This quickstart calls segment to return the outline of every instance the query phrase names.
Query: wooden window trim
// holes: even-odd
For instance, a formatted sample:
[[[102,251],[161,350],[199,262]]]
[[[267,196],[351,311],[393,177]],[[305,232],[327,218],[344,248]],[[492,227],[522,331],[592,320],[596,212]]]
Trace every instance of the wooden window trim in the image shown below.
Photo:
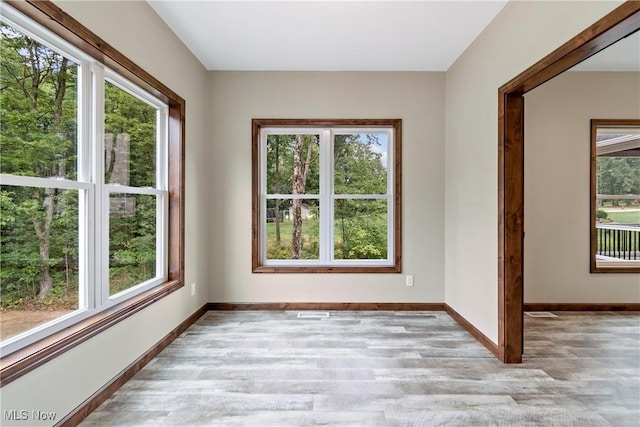
[[[401,273],[402,247],[401,175],[402,155],[402,119],[252,119],[252,273],[397,273]],[[260,212],[260,172],[261,168],[259,152],[260,142],[260,129],[268,127],[293,127],[297,128],[314,127],[337,127],[352,128],[381,127],[383,126],[392,127],[394,131],[394,225],[394,261],[393,265],[385,266],[266,266],[261,263],[260,250],[261,221]]]
[[[25,15],[155,96],[169,106],[168,141],[168,181],[169,203],[168,236],[168,280],[160,285],[98,313],[63,330],[0,358],[0,388],[87,340],[184,286],[184,212],[185,188],[184,181],[185,100],[183,99],[92,32],[48,0],[28,0],[26,1],[5,1]]]
[[[597,266],[596,258],[597,244],[596,219],[597,204],[596,200],[597,192],[596,167],[597,152],[596,139],[598,126],[605,126],[609,125],[618,126],[640,126],[640,119],[592,119],[590,124],[591,146],[590,177],[590,273],[640,273],[640,267],[633,266],[621,267],[609,267]]]

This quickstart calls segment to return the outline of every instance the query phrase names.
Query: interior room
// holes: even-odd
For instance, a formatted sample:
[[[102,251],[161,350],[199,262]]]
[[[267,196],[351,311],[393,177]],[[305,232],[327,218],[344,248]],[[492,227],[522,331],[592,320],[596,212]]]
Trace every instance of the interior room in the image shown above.
[[[78,116],[85,120],[78,130],[78,178],[67,179],[1,171],[2,186],[78,191],[81,218],[76,245],[89,254],[77,273],[107,283],[77,290],[73,310],[3,342],[0,396],[3,425],[416,425],[636,425],[640,409],[640,272],[590,273],[591,119],[640,119],[640,37],[627,38],[626,64],[611,68],[613,57],[572,65],[640,29],[640,7],[636,2],[608,1],[246,2],[224,1],[1,1],[2,19],[44,44],[47,30],[62,38],[51,46],[76,61]],[[345,134],[389,135],[390,148],[370,155],[384,164],[385,189],[324,196],[338,154],[318,154],[318,194],[305,190],[270,191],[274,142],[290,135],[293,154],[306,136],[308,152],[325,137]],[[158,178],[151,185],[118,182],[109,171],[120,153],[107,144],[121,143],[90,102],[106,102],[99,85],[154,107],[155,134],[167,152],[150,158]],[[153,195],[156,215],[155,268],[163,274],[132,286],[134,294],[110,289],[111,261],[128,252],[110,248],[109,221],[125,220]],[[339,225],[333,206],[351,197],[353,204],[383,200],[385,216],[383,254],[373,264],[345,258],[371,247],[337,251]],[[318,232],[320,242],[316,261],[295,255],[296,203],[302,200],[306,221],[329,225]],[[531,70],[573,59],[583,57],[535,88],[508,86]],[[284,233],[290,215],[294,242],[284,260],[271,255],[270,232]],[[499,90],[513,90],[525,113],[514,119],[503,115]],[[521,163],[504,167],[512,141],[520,141]],[[503,170],[516,170],[523,183],[510,206],[511,176]],[[89,141],[96,139],[107,154],[93,157]],[[517,127],[522,139],[504,133],[503,120]],[[96,191],[84,176],[105,175]],[[5,322],[13,308],[3,300],[0,314]],[[2,271],[2,293],[13,292]],[[565,57],[552,57],[563,46]]]

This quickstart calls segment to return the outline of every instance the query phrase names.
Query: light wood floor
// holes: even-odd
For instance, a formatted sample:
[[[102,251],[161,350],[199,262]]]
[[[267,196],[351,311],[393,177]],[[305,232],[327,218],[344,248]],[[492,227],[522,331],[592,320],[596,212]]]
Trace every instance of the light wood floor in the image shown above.
[[[558,318],[525,318],[525,362],[519,365],[502,365],[444,312],[331,312],[328,319],[299,319],[296,312],[238,312],[208,312],[85,420],[81,426],[315,426],[319,425],[344,426],[640,426],[640,313],[557,313]]]

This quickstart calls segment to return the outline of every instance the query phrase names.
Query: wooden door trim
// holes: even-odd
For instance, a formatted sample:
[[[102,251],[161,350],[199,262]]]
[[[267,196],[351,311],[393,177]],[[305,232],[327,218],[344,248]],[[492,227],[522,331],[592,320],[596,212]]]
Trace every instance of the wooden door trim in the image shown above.
[[[621,5],[535,64],[499,88],[498,135],[498,289],[498,347],[500,360],[506,363],[520,363],[522,359],[523,337],[523,259],[524,225],[524,94],[612,44],[640,29],[640,1],[629,0]]]

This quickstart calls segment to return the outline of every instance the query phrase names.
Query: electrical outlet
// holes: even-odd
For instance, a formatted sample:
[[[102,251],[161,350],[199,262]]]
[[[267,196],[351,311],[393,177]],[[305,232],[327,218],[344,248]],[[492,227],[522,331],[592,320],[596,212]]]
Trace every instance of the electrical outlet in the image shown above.
[[[406,278],[406,286],[409,287],[413,286],[414,284],[414,276],[412,275],[407,275]]]
[[[194,296],[196,292],[196,284],[194,281],[191,285],[191,296]]]

